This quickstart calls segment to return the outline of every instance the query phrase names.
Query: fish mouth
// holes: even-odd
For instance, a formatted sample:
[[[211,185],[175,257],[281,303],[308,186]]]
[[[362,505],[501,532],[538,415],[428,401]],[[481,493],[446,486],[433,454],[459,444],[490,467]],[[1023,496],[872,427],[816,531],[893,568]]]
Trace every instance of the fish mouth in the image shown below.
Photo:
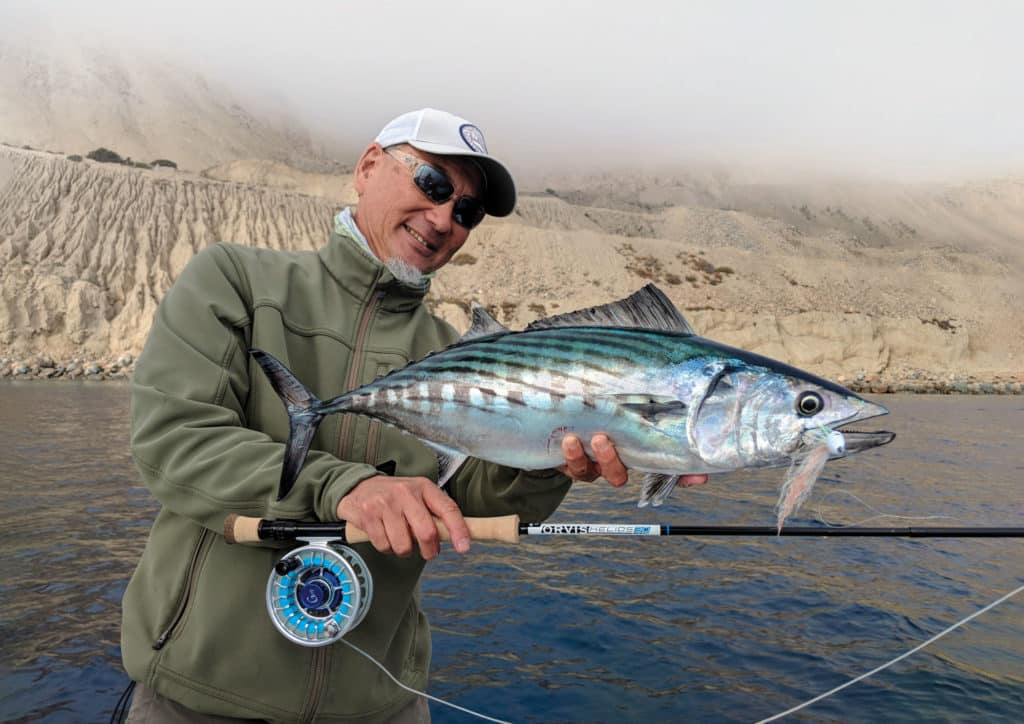
[[[831,455],[829,459],[837,459],[869,449],[890,443],[895,437],[895,433],[888,431],[867,431],[852,429],[842,429],[847,425],[888,414],[888,409],[883,406],[861,399],[859,408],[853,415],[834,422],[818,430],[826,431],[837,430],[843,434],[843,448],[841,452]],[[804,438],[802,448],[806,451],[821,444],[823,440],[819,433],[809,429],[811,436]]]
[[[845,446],[845,452],[835,457],[841,457],[888,444],[895,438],[895,433],[888,431],[864,431],[852,429],[839,429],[843,426],[888,414],[889,410],[885,407],[876,403],[862,400],[861,408],[853,415],[832,425],[832,429],[838,429],[843,435]]]
[[[871,432],[855,430],[842,430],[845,443],[845,451],[844,455],[850,455],[861,451],[888,444],[896,437],[895,433],[888,431],[875,431]]]

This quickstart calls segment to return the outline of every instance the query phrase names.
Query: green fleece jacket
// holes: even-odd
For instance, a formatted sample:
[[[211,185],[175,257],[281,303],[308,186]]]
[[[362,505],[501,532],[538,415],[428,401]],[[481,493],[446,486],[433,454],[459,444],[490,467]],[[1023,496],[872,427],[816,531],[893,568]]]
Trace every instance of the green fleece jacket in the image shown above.
[[[284,552],[281,548],[227,544],[222,535],[224,519],[230,513],[261,517],[335,521],[338,503],[353,487],[393,461],[395,475],[437,477],[437,461],[431,449],[397,430],[355,415],[331,415],[323,421],[295,487],[281,501],[276,500],[288,424],[285,407],[246,350],[254,346],[275,355],[320,398],[332,397],[454,342],[457,335],[450,326],[430,315],[423,304],[424,290],[403,285],[350,238],[334,234],[319,252],[284,252],[223,244],[208,247],[189,263],[160,305],[131,384],[132,453],[145,482],[162,505],[123,601],[122,650],[125,668],[133,679],[196,711],[285,722],[330,721],[385,721],[412,699],[370,663],[343,644],[307,649],[285,639],[272,625],[265,607],[265,590],[272,567]],[[375,589],[367,616],[346,638],[373,655],[407,686],[425,688],[430,660],[430,630],[419,604],[419,579],[425,561],[380,554],[367,544],[354,546],[367,562]],[[570,485],[568,478],[556,473],[531,473],[470,459],[446,487],[467,516],[517,514],[528,520],[543,520],[559,505]]]

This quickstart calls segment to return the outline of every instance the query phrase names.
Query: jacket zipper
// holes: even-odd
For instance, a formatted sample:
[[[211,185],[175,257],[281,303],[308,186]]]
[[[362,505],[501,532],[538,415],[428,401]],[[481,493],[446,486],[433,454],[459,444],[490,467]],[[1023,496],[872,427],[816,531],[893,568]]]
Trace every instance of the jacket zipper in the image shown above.
[[[355,342],[353,346],[352,361],[344,390],[348,391],[357,387],[360,382],[360,372],[371,322],[386,292],[378,290],[374,292],[368,303],[363,309],[357,325]],[[326,677],[327,647],[314,648],[312,656],[310,683],[306,705],[297,721],[303,724],[313,721],[318,710]],[[344,460],[351,446],[350,437],[352,433],[353,415],[345,415],[342,420],[337,445],[338,457]]]
[[[314,720],[319,708],[322,691],[324,687],[328,647],[319,647],[313,650],[309,691],[307,695],[306,704],[297,720],[301,724],[309,724]]]
[[[365,460],[372,465],[376,464],[380,442],[382,423],[371,419],[369,428]],[[385,364],[378,364],[375,379],[380,377],[389,371],[389,366]]]
[[[375,291],[370,301],[363,310],[357,327],[356,338],[353,349],[352,362],[344,390],[349,391],[356,388],[360,383],[360,372],[362,365],[365,344],[371,321],[385,293],[384,291]],[[344,415],[341,423],[338,441],[338,457],[344,460],[351,444],[350,436],[353,423],[353,415]]]
[[[185,585],[178,605],[169,625],[153,644],[152,648],[158,651],[162,649],[168,641],[183,617],[190,602],[195,582],[198,577],[200,567],[200,561],[204,554],[208,541],[212,539],[209,529],[203,528],[195,547],[187,569]]]

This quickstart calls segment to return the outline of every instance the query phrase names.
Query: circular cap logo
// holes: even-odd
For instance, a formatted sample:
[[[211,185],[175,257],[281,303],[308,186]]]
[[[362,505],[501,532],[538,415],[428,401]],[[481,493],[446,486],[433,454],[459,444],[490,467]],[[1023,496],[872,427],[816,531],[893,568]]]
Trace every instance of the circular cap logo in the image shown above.
[[[479,128],[471,124],[465,124],[460,127],[460,134],[467,145],[476,152],[486,154],[487,152],[483,134]]]

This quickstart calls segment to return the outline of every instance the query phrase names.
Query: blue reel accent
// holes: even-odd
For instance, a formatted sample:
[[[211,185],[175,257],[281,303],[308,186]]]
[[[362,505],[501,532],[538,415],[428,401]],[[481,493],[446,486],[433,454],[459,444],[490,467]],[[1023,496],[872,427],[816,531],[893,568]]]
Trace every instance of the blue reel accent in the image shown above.
[[[365,563],[359,555],[349,548],[321,543],[314,543],[291,552],[285,557],[297,560],[299,564],[283,576],[276,569],[271,573],[267,588],[267,605],[272,621],[281,633],[294,642],[306,646],[322,646],[336,641],[362,620],[372,598],[372,583]]]
[[[340,605],[342,594],[342,583],[334,572],[329,569],[322,569],[318,571],[309,573],[300,584],[297,590],[297,596],[299,604],[309,615],[320,618],[328,615]]]

